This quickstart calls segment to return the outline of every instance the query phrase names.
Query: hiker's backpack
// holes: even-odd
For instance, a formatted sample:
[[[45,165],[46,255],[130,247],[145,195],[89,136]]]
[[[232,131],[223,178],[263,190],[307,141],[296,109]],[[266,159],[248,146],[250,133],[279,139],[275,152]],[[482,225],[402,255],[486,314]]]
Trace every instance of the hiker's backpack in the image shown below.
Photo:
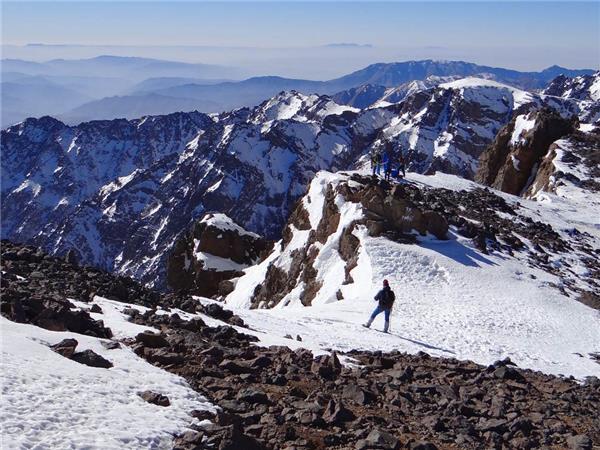
[[[394,292],[390,289],[385,289],[383,292],[381,303],[382,307],[386,309],[391,309],[395,300],[395,296]]]

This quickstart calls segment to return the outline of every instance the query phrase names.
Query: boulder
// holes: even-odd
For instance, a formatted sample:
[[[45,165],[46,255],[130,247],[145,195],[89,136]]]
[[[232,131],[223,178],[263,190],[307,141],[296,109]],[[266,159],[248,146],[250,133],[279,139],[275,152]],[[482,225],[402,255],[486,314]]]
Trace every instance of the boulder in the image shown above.
[[[150,331],[145,331],[136,335],[136,341],[141,343],[145,346],[155,348],[165,347],[169,345],[168,341],[161,335],[154,333]]]
[[[329,424],[340,424],[349,421],[354,420],[355,416],[353,412],[344,406],[341,401],[330,400],[325,409],[323,413],[322,417],[325,422]]]
[[[349,384],[344,387],[342,394],[342,397],[347,400],[349,400],[361,405],[365,405],[371,403],[375,398],[374,394],[360,387],[355,384]]]
[[[378,429],[373,429],[366,438],[357,442],[355,449],[359,450],[368,449],[384,449],[395,450],[400,448],[400,443],[398,439],[391,434],[385,431]]]
[[[311,371],[321,377],[327,379],[334,379],[338,376],[341,371],[341,364],[335,352],[330,355],[321,355],[316,357],[313,362],[311,367]]]
[[[81,364],[93,367],[102,368],[108,368],[113,367],[112,363],[104,358],[93,351],[88,349],[81,352],[77,352],[72,355],[71,359]]]
[[[236,397],[239,400],[244,401],[248,403],[255,404],[269,404],[270,402],[268,396],[263,392],[258,390],[252,389],[242,389]]]
[[[138,394],[142,399],[149,403],[155,404],[156,405],[165,407],[170,406],[170,401],[168,397],[159,393],[152,391],[148,390],[142,392]]]
[[[75,339],[71,339],[67,338],[69,339],[65,339],[58,343],[50,346],[52,350],[67,358],[71,358],[75,352],[75,348],[76,348],[79,342]]]

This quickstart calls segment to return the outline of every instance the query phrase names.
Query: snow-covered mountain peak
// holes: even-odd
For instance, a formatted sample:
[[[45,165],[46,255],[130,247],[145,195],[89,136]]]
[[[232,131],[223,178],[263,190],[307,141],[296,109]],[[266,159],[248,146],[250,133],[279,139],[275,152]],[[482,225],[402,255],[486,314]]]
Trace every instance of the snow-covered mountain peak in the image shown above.
[[[258,106],[253,112],[250,119],[253,123],[258,124],[266,122],[284,120],[294,120],[304,122],[309,121],[320,120],[329,115],[339,115],[346,111],[358,112],[359,110],[349,106],[337,104],[329,96],[309,95],[302,94],[296,91],[284,91],[275,96]]]
[[[572,78],[561,75],[552,80],[548,86],[543,92],[544,94],[580,100],[585,100],[600,101],[600,70],[591,75],[584,75]]]

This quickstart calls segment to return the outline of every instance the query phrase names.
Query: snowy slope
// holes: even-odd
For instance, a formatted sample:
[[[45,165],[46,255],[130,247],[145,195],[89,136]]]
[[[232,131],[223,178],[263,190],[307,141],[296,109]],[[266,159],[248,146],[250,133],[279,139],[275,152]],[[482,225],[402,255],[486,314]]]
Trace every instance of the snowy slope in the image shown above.
[[[560,276],[527,264],[528,247],[509,256],[502,252],[481,253],[471,242],[451,228],[449,240],[437,240],[432,236],[420,237],[418,245],[394,242],[384,237],[371,237],[364,226],[357,227],[353,233],[360,243],[357,265],[351,271],[352,282],[344,284],[344,262],[338,250],[343,229],[361,216],[360,208],[337,195],[335,202],[340,208],[340,221],[325,242],[312,244],[318,254],[312,265],[316,270],[315,280],[325,281],[309,307],[301,305],[307,279],[299,279],[295,287],[275,305],[262,304],[258,307],[274,306],[274,309],[249,309],[256,286],[265,282],[270,264],[289,271],[295,251],[310,243],[308,238],[322,218],[321,211],[328,185],[348,182],[346,176],[320,172],[304,200],[310,223],[309,231],[292,228],[293,236],[260,265],[248,269],[226,301],[253,328],[271,334],[301,336],[305,345],[314,348],[399,350],[468,359],[485,364],[508,356],[520,366],[555,374],[573,375],[580,378],[590,375],[600,375],[600,366],[590,358],[589,353],[598,352],[600,343],[600,318],[597,311],[574,300],[573,295],[556,287],[562,284]],[[574,203],[548,193],[539,201],[530,201],[495,192],[511,204],[520,202],[519,215],[548,223],[566,239],[575,222],[579,231],[590,233],[597,249],[600,243],[600,231],[595,224],[600,212],[598,204],[586,210],[577,198]],[[398,295],[392,318],[392,333],[388,335],[361,327],[375,305],[373,298],[385,277]],[[438,174],[432,177],[410,174],[408,180],[416,186],[471,190],[477,186],[473,183],[450,175]],[[556,265],[570,262],[571,267],[576,268],[577,255],[555,254]],[[585,271],[581,267],[576,283],[587,284]],[[374,328],[382,328],[382,317],[375,321]],[[338,301],[338,288],[344,298]]]
[[[127,449],[170,448],[174,434],[184,433],[195,420],[189,414],[193,409],[214,411],[214,407],[189,387],[185,380],[156,367],[134,354],[129,347],[107,350],[101,344],[101,339],[68,332],[52,332],[32,325],[15,323],[0,316],[3,379],[2,388],[2,448],[10,449],[23,448],[54,449],[80,448],[97,449]],[[104,320],[118,338],[132,337],[148,328],[129,323],[121,312],[126,306],[142,307],[115,302],[97,297],[95,301],[105,313],[93,315]],[[66,338],[74,338],[79,342],[78,350],[90,349],[112,362],[115,366],[109,369],[89,367],[65,358],[49,349],[48,344],[55,344]],[[151,390],[168,396],[172,406],[163,407],[147,403],[137,395],[146,390]]]

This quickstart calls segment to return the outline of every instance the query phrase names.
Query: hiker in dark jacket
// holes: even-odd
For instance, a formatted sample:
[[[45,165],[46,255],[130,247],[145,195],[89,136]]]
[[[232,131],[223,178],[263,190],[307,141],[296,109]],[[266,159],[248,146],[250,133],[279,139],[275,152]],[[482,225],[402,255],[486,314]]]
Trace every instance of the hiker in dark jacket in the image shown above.
[[[392,171],[392,157],[390,153],[386,151],[386,152],[383,157],[383,162],[384,176],[386,181],[390,181],[390,179]]]
[[[398,159],[399,168],[398,177],[401,170],[404,178],[407,175],[405,174],[406,162],[404,156],[403,157],[402,151],[400,151]]]
[[[378,301],[378,305],[367,322],[364,326],[369,328],[376,316],[382,312],[384,312],[385,317],[384,332],[387,333],[389,328],[389,320],[391,311],[395,298],[394,292],[391,289],[387,280],[383,280],[383,288],[377,294],[374,299]]]

